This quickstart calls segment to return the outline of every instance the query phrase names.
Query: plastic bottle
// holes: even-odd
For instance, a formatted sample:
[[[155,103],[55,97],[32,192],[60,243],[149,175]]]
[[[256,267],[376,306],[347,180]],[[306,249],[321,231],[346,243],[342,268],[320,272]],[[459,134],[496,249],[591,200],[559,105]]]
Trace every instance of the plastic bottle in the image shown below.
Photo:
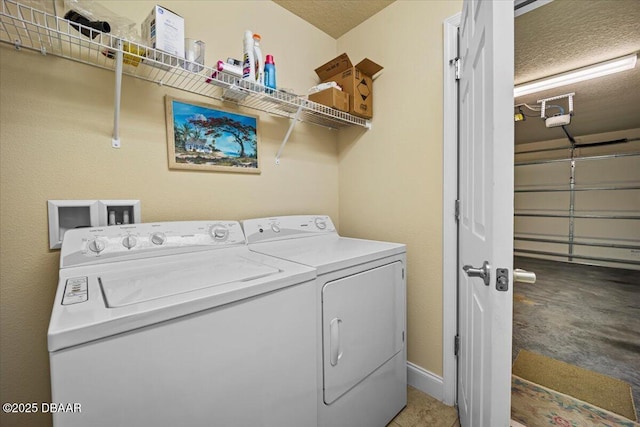
[[[271,89],[276,89],[276,73],[275,64],[273,60],[273,55],[266,55],[266,59],[264,67],[264,85]]]
[[[243,79],[246,79],[254,83],[256,78],[255,69],[255,64],[254,45],[253,34],[250,30],[246,30],[244,36],[244,44],[243,67]]]
[[[226,62],[219,60],[217,63],[216,70],[218,71],[214,71],[210,78],[205,79],[206,83],[211,83],[214,79],[229,83],[236,79],[228,77],[231,76],[242,79],[243,77],[243,69],[241,65],[236,65]],[[222,76],[217,72],[219,71],[223,72],[229,76]]]
[[[264,85],[265,83],[264,79],[263,64],[263,58],[260,46],[261,36],[258,34],[253,34],[254,48],[254,57],[255,63],[254,67],[255,73],[255,80],[257,84]]]
[[[238,66],[228,63],[222,61],[218,61],[217,64],[217,69],[218,71],[222,71],[233,76],[242,78],[243,76],[243,71],[242,67]]]

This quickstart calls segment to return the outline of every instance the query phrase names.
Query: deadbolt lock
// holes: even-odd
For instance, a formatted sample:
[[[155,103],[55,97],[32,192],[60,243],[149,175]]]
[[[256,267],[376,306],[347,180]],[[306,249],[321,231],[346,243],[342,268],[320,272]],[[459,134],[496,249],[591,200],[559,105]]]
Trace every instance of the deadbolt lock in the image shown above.
[[[499,291],[508,291],[509,283],[509,271],[508,269],[498,268],[496,271],[496,289]]]

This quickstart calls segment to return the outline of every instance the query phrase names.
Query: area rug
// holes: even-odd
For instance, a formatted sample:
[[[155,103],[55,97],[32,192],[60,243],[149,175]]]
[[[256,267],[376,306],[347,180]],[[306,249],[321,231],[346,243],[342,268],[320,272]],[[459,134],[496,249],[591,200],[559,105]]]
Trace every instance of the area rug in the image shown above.
[[[603,409],[620,415],[634,421],[637,421],[631,386],[623,381],[525,350],[520,350],[512,369],[513,375],[558,392]]]
[[[528,427],[556,426],[567,427],[639,427],[640,424],[616,414],[518,377],[514,375],[512,379],[511,414],[512,419]]]

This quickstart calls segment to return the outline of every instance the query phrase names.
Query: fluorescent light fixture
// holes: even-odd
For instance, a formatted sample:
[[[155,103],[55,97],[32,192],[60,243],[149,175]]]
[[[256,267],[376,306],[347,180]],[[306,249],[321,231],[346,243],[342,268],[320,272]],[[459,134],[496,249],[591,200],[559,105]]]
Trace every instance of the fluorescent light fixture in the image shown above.
[[[572,71],[556,75],[532,82],[519,85],[514,88],[514,98],[525,95],[550,89],[607,75],[635,68],[637,60],[637,54],[635,53],[620,58],[588,66]]]

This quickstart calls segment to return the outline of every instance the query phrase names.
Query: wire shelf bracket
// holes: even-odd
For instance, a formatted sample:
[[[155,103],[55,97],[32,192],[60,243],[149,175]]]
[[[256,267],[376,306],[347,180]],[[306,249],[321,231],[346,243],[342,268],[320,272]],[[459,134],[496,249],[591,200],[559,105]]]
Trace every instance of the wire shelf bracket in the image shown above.
[[[284,148],[287,143],[291,133],[296,124],[299,119],[300,114],[302,111],[303,106],[300,104],[295,115],[291,122],[287,132],[280,146],[276,155],[275,160],[276,165],[280,165],[280,157]]]
[[[121,144],[119,132],[120,108],[121,100],[122,78],[123,59],[122,44],[122,40],[118,40],[117,43],[116,59],[115,82],[114,105],[114,120],[112,144],[112,148],[120,148]]]

